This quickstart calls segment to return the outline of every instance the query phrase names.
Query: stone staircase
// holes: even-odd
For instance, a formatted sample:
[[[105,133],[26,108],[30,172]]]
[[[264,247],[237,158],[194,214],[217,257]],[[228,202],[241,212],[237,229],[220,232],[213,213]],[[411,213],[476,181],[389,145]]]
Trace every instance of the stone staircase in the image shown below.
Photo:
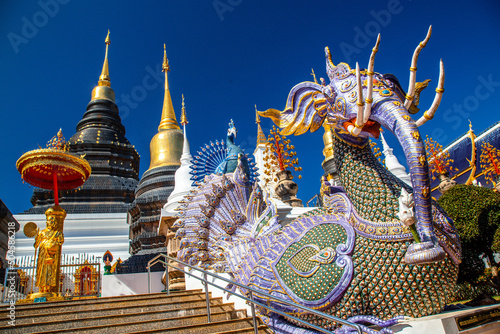
[[[169,295],[162,293],[64,301],[30,304],[17,304],[15,310],[15,326],[9,326],[7,304],[0,305],[0,332],[17,333],[172,333],[207,334],[211,333],[238,334],[254,333],[252,317],[247,315],[246,310],[235,310],[233,303],[223,303],[221,298],[210,298],[211,312],[211,323],[207,323],[207,315],[205,293],[200,290],[173,292]],[[273,333],[259,319],[259,333]]]

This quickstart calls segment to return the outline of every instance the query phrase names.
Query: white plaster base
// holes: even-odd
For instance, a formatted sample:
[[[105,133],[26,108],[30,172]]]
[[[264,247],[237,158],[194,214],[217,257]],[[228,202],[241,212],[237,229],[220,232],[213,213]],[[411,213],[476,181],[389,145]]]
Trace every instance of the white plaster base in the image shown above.
[[[101,213],[99,214],[68,214],[64,223],[64,243],[62,247],[62,254],[71,257],[78,257],[82,254],[92,255],[101,258],[108,249],[112,254],[115,262],[119,257],[124,261],[130,256],[129,251],[129,226],[127,223],[127,213]],[[15,253],[16,258],[34,255],[34,238],[29,238],[24,235],[23,231],[24,225],[28,222],[35,222],[42,231],[46,226],[46,216],[43,214],[19,214],[14,216],[20,224],[20,228],[15,237],[16,244]]]
[[[494,306],[479,307],[471,309],[448,312],[410,320],[391,327],[394,333],[403,334],[455,334],[459,333],[474,334],[495,334],[500,333],[500,320],[483,325],[460,331],[459,331],[455,320],[456,318],[472,314],[480,311],[489,310],[500,309],[500,305],[492,305]]]
[[[135,274],[102,275],[102,297],[107,297],[129,295],[144,294],[148,294],[148,273],[133,273]],[[155,293],[162,292],[165,288],[164,284],[160,282],[164,272],[151,272],[151,293]]]

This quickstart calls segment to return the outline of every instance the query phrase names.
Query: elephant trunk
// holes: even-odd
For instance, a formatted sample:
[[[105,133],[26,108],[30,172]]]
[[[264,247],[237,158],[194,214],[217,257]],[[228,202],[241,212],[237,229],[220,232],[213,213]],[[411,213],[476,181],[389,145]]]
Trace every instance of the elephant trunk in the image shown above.
[[[410,264],[419,264],[436,262],[444,259],[445,253],[442,248],[438,245],[434,231],[432,221],[432,215],[429,172],[424,143],[415,123],[410,117],[409,113],[403,108],[392,105],[388,108],[377,108],[377,114],[371,117],[391,131],[398,139],[402,147],[410,170],[415,208],[416,228],[420,237],[421,242],[410,245],[405,256],[405,261]]]

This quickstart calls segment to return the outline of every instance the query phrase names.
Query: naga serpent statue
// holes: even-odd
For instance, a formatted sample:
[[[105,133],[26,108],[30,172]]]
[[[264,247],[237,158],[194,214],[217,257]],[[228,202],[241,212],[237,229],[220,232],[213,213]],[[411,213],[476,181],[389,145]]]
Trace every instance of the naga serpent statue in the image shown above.
[[[460,241],[456,230],[444,211],[431,199],[428,167],[423,142],[417,127],[432,117],[439,104],[443,90],[444,74],[442,62],[436,97],[430,109],[417,122],[412,119],[416,64],[418,55],[430,37],[430,28],[426,39],[417,47],[412,60],[409,90],[404,94],[395,76],[373,73],[374,58],[380,42],[378,38],[366,70],[353,70],[345,63],[334,65],[327,47],[326,62],[330,84],[303,82],[291,89],[284,112],[271,108],[259,114],[272,119],[285,135],[317,131],[325,121],[333,131],[334,157],[345,191],[334,189],[324,191],[323,207],[312,210],[283,227],[278,221],[276,207],[265,190],[251,184],[241,162],[233,173],[207,176],[180,207],[180,218],[175,224],[181,243],[177,258],[206,269],[229,273],[236,282],[274,296],[361,324],[376,324],[385,332],[403,316],[418,317],[439,313],[453,296],[461,255]],[[368,144],[368,137],[378,137],[381,126],[394,133],[402,145],[412,178],[411,188],[393,175],[377,161]],[[281,304],[255,292],[255,299],[276,309],[323,327],[345,333],[348,329],[291,306]],[[278,333],[316,333],[312,329],[302,328],[272,311],[257,307],[260,318]],[[363,332],[373,333],[375,329],[363,326]]]

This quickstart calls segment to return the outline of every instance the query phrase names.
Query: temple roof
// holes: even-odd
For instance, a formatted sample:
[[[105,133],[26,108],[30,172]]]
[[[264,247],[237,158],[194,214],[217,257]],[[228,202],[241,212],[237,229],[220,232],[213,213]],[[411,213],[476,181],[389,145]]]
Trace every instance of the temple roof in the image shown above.
[[[472,169],[469,162],[471,160],[472,150],[472,141],[470,135],[470,130],[446,147],[443,151],[448,151],[453,162],[450,166],[457,168],[459,172],[453,172],[451,176],[458,184],[464,184],[468,179]],[[491,182],[488,185],[484,177],[484,170],[481,166],[480,157],[483,143],[488,143],[496,148],[500,148],[500,122],[496,122],[488,128],[476,136],[474,140],[476,151],[476,169],[475,176],[477,181],[484,187],[492,188]],[[435,179],[431,184],[432,194],[437,200],[442,194],[436,189],[439,184],[439,180]]]

